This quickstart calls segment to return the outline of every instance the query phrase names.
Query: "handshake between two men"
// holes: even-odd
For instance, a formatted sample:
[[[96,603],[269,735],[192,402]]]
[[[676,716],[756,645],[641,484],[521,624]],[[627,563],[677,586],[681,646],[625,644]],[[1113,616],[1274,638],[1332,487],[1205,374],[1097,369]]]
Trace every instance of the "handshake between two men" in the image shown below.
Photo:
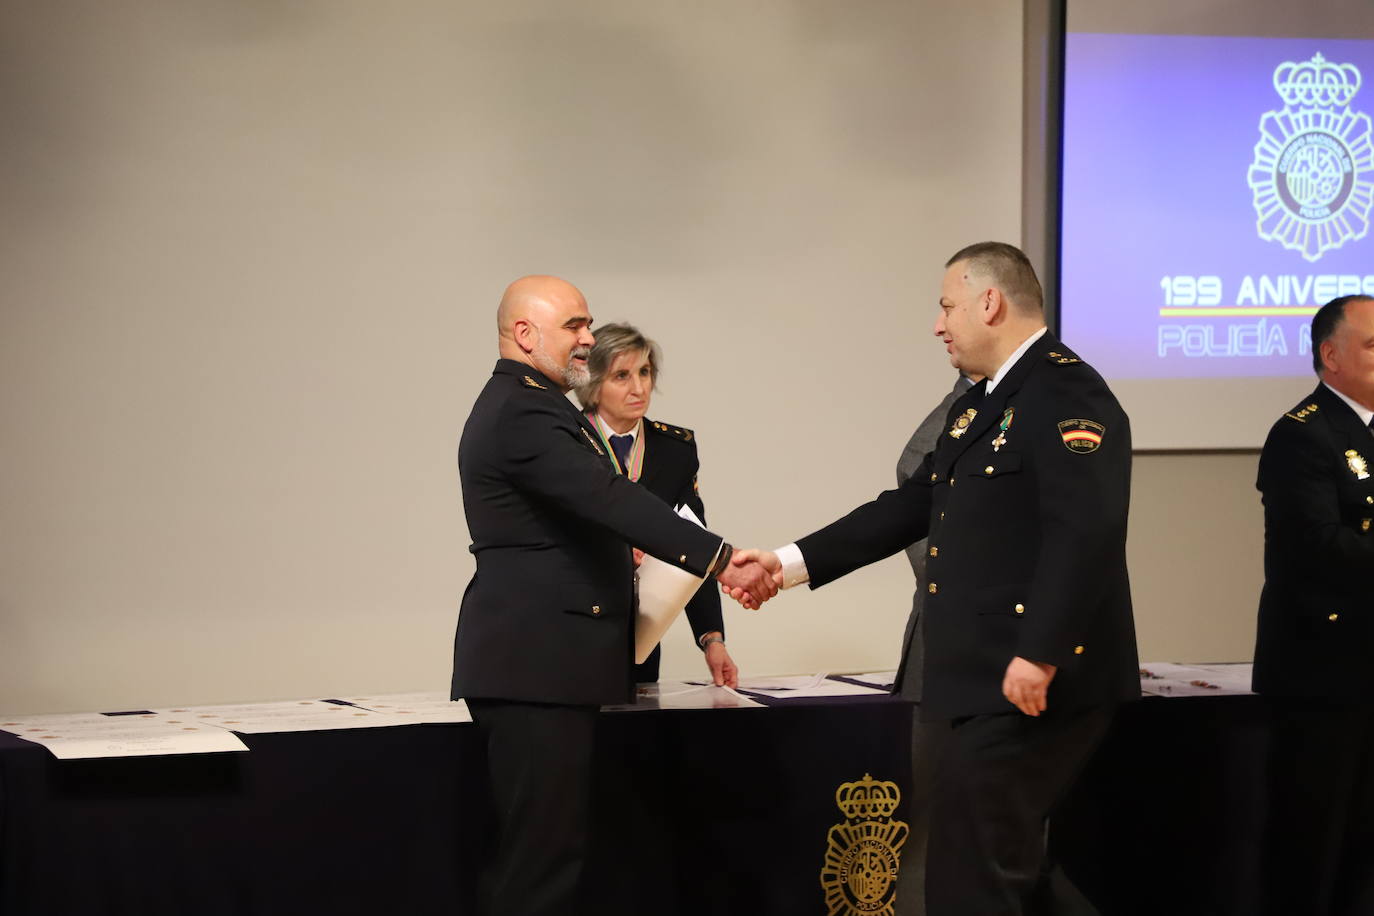
[[[556,277],[526,277],[510,286],[498,310],[500,360],[465,424],[458,468],[479,571],[464,596],[455,643],[453,697],[466,697],[484,734],[505,833],[492,891],[511,913],[567,911],[582,855],[597,708],[624,696],[626,606],[605,606],[609,596],[624,595],[623,545],[632,544],[696,576],[704,574],[745,607],[756,610],[786,585],[823,586],[919,542],[926,560],[920,621],[924,652],[920,716],[943,727],[947,743],[934,783],[925,896],[931,916],[983,916],[1030,898],[1043,875],[1045,820],[1104,733],[1117,704],[1140,696],[1125,546],[1132,447],[1129,421],[1101,376],[1046,328],[1042,290],[1025,252],[1005,243],[985,242],[965,247],[946,260],[933,333],[960,374],[980,381],[958,394],[935,421],[937,442],[902,484],[779,550],[721,551],[719,535],[672,515],[673,493],[663,499],[625,479],[644,467],[640,436],[612,468],[614,444],[564,394],[591,382],[592,318],[580,291]],[[641,418],[655,368],[633,352],[635,373],[606,376]],[[548,888],[543,875],[572,875],[566,887]],[[690,478],[697,468],[694,449],[686,449]],[[544,751],[556,733],[558,755]]]

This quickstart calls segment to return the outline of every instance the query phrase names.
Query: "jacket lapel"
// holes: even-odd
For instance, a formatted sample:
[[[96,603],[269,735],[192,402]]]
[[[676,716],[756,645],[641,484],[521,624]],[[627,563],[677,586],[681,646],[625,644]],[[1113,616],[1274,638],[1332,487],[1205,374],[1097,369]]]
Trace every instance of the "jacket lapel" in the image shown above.
[[[956,403],[956,410],[971,405],[977,410],[977,416],[959,438],[950,437],[948,427],[942,434],[942,441],[949,439],[939,466],[945,474],[972,444],[980,439],[995,425],[999,423],[1008,402],[1012,400],[1024,381],[1043,359],[1049,350],[1060,346],[1058,340],[1048,331],[1026,350],[990,394],[986,394],[986,382],[981,382],[968,393],[975,398],[981,394],[981,401],[974,400],[971,404]]]

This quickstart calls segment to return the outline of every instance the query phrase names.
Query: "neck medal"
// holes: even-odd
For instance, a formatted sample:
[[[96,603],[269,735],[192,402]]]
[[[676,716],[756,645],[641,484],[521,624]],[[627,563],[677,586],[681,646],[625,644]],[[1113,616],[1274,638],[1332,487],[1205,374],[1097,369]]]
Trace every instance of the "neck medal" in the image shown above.
[[[1356,476],[1358,480],[1362,480],[1369,479],[1370,475],[1368,469],[1368,465],[1365,458],[1360,455],[1357,451],[1352,449],[1345,452],[1348,466]]]
[[[957,439],[962,437],[965,433],[977,414],[976,408],[969,408],[956,419],[953,426],[949,431],[950,436]]]
[[[601,420],[598,414],[593,411],[585,414],[597,432],[601,442],[605,447],[605,454],[609,456],[618,474],[623,475],[634,481],[638,481],[642,474],[644,459],[644,433],[641,422],[636,428],[636,434],[629,458],[629,466],[623,468],[614,449],[610,444],[607,427]],[[598,455],[602,452],[598,447]]]
[[[1014,414],[1014,408],[1007,408],[1002,417],[999,423],[999,434],[992,442],[993,447],[995,452],[999,451],[1002,446],[1007,444],[1006,433],[1012,423]]]

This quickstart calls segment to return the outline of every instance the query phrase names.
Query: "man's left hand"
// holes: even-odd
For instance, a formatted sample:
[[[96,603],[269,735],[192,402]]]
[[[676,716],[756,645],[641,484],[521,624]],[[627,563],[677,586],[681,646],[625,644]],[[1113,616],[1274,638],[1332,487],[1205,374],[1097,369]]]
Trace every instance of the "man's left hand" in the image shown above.
[[[1034,662],[1018,656],[1013,658],[1007,668],[1002,687],[1004,696],[1023,713],[1029,716],[1038,717],[1047,707],[1047,690],[1058,668],[1052,664]]]
[[[713,682],[717,686],[738,687],[738,670],[723,642],[713,642],[707,645],[705,652],[705,660],[710,670]]]

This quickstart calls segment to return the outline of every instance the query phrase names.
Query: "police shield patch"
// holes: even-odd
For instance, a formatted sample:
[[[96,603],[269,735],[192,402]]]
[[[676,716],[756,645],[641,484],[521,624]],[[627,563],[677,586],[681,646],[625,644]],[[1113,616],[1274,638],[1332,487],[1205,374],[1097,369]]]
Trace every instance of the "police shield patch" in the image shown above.
[[[1059,423],[1058,428],[1062,439],[1066,447],[1071,451],[1078,453],[1089,453],[1097,450],[1101,444],[1106,429],[1103,425],[1087,419],[1069,419]]]

